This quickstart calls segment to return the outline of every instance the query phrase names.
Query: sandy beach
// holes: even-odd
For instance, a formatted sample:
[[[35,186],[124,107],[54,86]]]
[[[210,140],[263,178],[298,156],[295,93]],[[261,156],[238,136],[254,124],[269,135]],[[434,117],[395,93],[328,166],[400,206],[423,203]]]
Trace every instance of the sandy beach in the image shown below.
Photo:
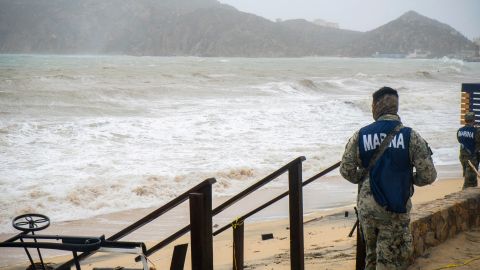
[[[355,221],[355,216],[353,210],[354,200],[351,205],[307,213],[304,217],[305,251],[305,261],[306,269],[353,269],[355,264],[355,238],[347,236]],[[271,220],[261,220],[247,221],[245,227],[245,261],[246,269],[289,269],[289,240],[288,219],[282,217]],[[123,212],[100,216],[90,219],[55,223],[41,234],[80,235],[110,235],[151,211],[153,209],[143,209]],[[156,243],[164,237],[178,230],[178,216],[188,217],[187,206],[186,202],[183,206],[152,223],[124,239],[128,240],[145,241],[148,247]],[[441,179],[430,186],[416,188],[413,198],[414,210],[416,205],[429,202],[461,189],[463,180],[458,177],[458,172],[451,167],[441,169]],[[230,229],[214,238],[214,259],[215,269],[232,269],[232,234]],[[141,267],[133,261],[133,256],[125,255],[97,254],[83,262],[82,267],[87,270],[96,267]],[[28,264],[25,255],[17,250],[6,249],[2,256],[0,269],[24,269]],[[151,264],[158,269],[169,268],[170,260],[174,244],[150,256]],[[48,262],[57,263],[67,260],[72,255],[64,255],[53,252],[44,252]],[[278,209],[284,206],[285,202],[280,202],[278,206],[261,214],[270,217],[283,213]],[[216,228],[221,221],[220,227],[237,213],[231,213],[213,221]],[[175,241],[175,244],[189,243],[188,234]],[[273,233],[273,239],[262,241],[261,234]],[[184,268],[189,269],[190,265],[189,251]],[[422,265],[428,265],[430,258],[421,258]],[[0,236],[2,241],[11,235],[5,234]],[[427,269],[416,265],[411,269]],[[220,199],[213,204],[222,203]],[[273,192],[267,189],[262,192]],[[349,212],[347,218],[345,212]],[[311,194],[305,196],[315,196]]]

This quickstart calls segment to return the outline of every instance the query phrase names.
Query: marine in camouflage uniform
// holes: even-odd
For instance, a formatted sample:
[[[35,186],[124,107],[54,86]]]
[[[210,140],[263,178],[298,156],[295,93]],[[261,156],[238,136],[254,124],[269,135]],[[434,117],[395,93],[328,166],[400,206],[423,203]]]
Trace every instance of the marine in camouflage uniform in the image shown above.
[[[365,269],[406,269],[413,251],[411,233],[409,227],[410,219],[411,201],[409,197],[406,206],[406,213],[397,213],[389,211],[377,203],[372,193],[369,174],[363,172],[367,169],[362,166],[359,147],[359,130],[351,138],[347,144],[341,161],[340,172],[343,177],[352,183],[361,185],[357,200],[360,225],[366,246],[366,264]],[[437,174],[431,156],[431,151],[426,142],[416,131],[411,130],[408,151],[410,163],[417,171],[413,173],[412,183],[418,186],[430,185],[436,178]],[[372,103],[372,112],[375,120],[400,121],[398,114],[398,95],[396,91],[390,88],[397,95],[385,94],[377,100]],[[410,197],[413,193],[413,186],[411,186]],[[363,179],[359,179],[366,175]]]
[[[478,171],[479,163],[478,154],[480,143],[480,132],[479,128],[474,127],[475,121],[475,114],[472,112],[467,112],[465,116],[466,125],[457,131],[457,138],[460,144],[460,153],[459,157],[463,170],[464,182],[463,189],[470,187],[475,187],[478,185],[476,172],[475,172],[468,163],[469,159]],[[470,129],[474,134],[473,138],[462,138],[462,131],[466,131]],[[469,144],[463,140],[467,140],[471,139],[471,145],[467,146]]]

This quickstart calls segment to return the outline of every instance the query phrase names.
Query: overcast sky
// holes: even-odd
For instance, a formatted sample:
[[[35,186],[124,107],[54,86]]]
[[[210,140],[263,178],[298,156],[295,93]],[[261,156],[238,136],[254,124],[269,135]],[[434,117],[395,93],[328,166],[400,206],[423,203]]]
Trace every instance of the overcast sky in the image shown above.
[[[340,28],[361,31],[368,31],[397,18],[409,10],[414,10],[423,15],[448,24],[469,38],[472,39],[480,36],[480,0],[219,0],[219,1],[233,6],[242,11],[253,13],[271,20],[279,18],[284,19],[290,19],[303,18],[309,20],[318,19],[322,19],[333,22],[339,23]]]

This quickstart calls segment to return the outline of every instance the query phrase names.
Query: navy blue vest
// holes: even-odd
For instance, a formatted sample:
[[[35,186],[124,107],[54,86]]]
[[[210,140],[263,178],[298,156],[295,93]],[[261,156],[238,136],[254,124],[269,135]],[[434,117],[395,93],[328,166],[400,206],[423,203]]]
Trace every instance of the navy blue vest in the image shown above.
[[[461,148],[466,150],[471,155],[475,153],[475,136],[476,128],[472,126],[465,126],[461,128],[460,128],[457,133],[457,139],[461,145]]]
[[[399,213],[406,213],[406,204],[411,195],[412,182],[413,178],[413,167],[410,161],[409,152],[409,148],[411,128],[403,127],[392,140],[389,146],[378,160],[370,171],[369,170],[371,190],[376,202],[382,206],[386,207],[388,211]],[[363,167],[367,168],[373,155],[379,147],[384,138],[401,122],[397,121],[380,120],[360,129],[359,135],[359,146],[361,162]]]

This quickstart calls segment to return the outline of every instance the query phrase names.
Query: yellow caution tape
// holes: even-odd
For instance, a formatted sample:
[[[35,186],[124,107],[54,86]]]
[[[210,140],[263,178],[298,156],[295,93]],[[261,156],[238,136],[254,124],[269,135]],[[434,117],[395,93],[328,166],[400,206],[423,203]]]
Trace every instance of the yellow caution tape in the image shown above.
[[[433,270],[437,270],[446,269],[454,268],[467,265],[474,261],[479,260],[480,260],[480,257],[475,257],[477,258],[474,258],[467,260],[460,264],[449,264],[445,266],[438,268],[433,269]]]

